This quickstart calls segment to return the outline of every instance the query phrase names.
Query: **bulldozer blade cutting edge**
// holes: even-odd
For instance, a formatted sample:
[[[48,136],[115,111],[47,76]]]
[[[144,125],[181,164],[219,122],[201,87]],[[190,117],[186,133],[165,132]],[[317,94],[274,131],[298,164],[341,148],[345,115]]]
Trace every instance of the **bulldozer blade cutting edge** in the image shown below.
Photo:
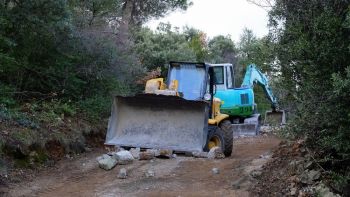
[[[151,148],[164,149],[170,149],[176,151],[202,151],[206,143],[208,122],[208,106],[206,102],[202,101],[191,101],[175,96],[171,96],[148,94],[141,94],[130,97],[115,96],[114,98],[111,115],[108,126],[105,145],[115,145],[129,147]]]
[[[233,132],[233,136],[243,136],[241,135],[248,136],[253,136],[258,135],[257,124],[232,124],[232,128],[231,126]]]
[[[280,126],[286,124],[285,110],[280,110],[278,111],[266,111],[265,116],[264,125],[276,126]]]
[[[260,126],[261,118],[260,114],[254,114],[250,117],[245,119],[243,124],[232,124],[232,129],[234,137],[235,136],[239,136],[243,135],[248,136],[254,136],[259,134],[260,130]]]

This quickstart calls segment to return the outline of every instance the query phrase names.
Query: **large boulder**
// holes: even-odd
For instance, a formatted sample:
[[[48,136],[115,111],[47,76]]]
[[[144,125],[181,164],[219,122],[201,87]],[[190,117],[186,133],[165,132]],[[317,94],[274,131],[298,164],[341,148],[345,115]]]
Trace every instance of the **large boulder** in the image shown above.
[[[130,151],[131,155],[132,153],[133,158],[138,160],[140,157],[140,148],[131,148]]]
[[[167,149],[160,149],[159,152],[159,156],[157,157],[164,158],[168,158],[166,159],[172,158],[173,152],[173,150]]]
[[[125,150],[122,151],[118,152],[117,152],[112,154],[112,158],[113,158],[118,161],[117,162],[118,164],[123,165],[128,164],[133,162],[134,158],[130,152]]]
[[[151,152],[140,152],[139,156],[139,160],[150,160],[154,158],[154,154]]]
[[[110,170],[116,166],[117,162],[117,160],[112,157],[105,154],[106,155],[101,156],[97,158],[97,161],[99,165],[99,167],[105,170]]]

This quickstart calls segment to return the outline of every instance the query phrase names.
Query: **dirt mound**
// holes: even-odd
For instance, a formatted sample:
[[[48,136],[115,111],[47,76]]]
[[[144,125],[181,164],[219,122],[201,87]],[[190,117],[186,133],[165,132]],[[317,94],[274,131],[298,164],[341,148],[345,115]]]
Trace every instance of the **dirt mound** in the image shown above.
[[[311,154],[304,144],[303,139],[298,141],[292,142],[282,141],[277,149],[273,153],[272,160],[264,165],[261,175],[257,177],[257,182],[252,189],[253,196],[297,196],[302,197],[319,195],[324,196],[340,196],[330,192],[329,188],[323,184],[321,180],[325,174],[323,170],[314,160]]]

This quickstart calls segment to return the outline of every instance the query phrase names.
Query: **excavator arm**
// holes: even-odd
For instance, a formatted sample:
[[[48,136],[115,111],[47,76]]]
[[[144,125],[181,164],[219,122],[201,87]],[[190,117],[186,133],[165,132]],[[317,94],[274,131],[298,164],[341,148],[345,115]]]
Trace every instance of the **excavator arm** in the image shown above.
[[[272,91],[269,85],[268,79],[267,78],[255,64],[250,64],[247,68],[241,87],[248,87],[252,89],[253,88],[255,84],[259,84],[263,89],[267,97],[271,103],[272,109],[274,112],[277,108],[278,110],[278,105],[277,100]]]

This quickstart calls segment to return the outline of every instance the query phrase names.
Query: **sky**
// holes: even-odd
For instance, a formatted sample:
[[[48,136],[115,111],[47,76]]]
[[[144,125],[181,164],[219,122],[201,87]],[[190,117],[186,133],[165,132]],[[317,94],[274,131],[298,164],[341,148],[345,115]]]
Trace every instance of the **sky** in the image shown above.
[[[188,11],[176,11],[171,13],[165,17],[158,20],[152,20],[145,25],[153,29],[154,31],[160,22],[169,22],[172,26],[181,28],[187,25],[187,26],[196,28],[205,32],[209,38],[219,35],[230,35],[235,42],[238,42],[242,32],[245,27],[252,30],[257,37],[262,37],[268,33],[267,23],[268,21],[267,11],[245,0],[192,0],[193,5],[186,10]]]

